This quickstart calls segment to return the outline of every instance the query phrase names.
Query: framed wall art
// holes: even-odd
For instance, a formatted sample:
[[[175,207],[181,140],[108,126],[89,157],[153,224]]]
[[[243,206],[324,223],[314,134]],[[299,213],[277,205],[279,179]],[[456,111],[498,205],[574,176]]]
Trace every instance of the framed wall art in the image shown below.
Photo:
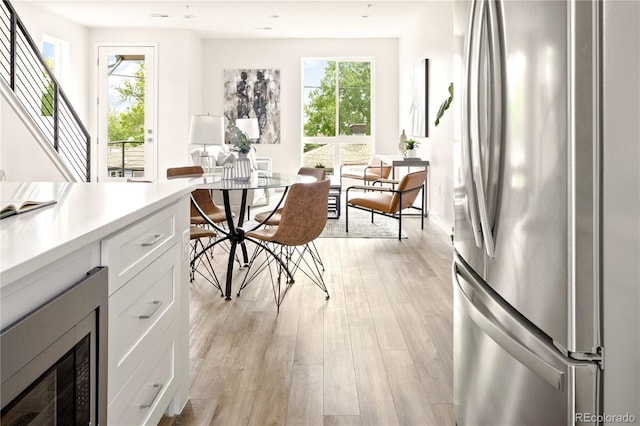
[[[429,69],[429,59],[423,59],[420,63],[415,65],[410,71],[410,76],[411,104],[409,110],[410,135],[417,137],[428,137],[428,111]]]
[[[256,143],[265,144],[275,144],[280,143],[280,70],[270,69],[238,69],[224,71],[224,105],[225,127],[225,142],[229,143],[231,133],[237,118],[257,118],[260,131],[260,136]]]

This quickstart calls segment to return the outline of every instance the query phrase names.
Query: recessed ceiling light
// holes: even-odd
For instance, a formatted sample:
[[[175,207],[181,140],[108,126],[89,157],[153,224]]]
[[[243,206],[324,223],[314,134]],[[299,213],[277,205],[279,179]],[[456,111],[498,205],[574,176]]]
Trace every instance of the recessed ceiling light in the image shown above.
[[[361,15],[361,18],[368,18],[371,16],[367,14],[364,15]]]
[[[264,31],[272,30],[272,27],[254,27],[254,29],[259,30],[266,30]]]
[[[150,17],[155,18],[168,18],[169,16],[168,14],[160,13],[154,13],[150,14]]]
[[[191,19],[195,18],[195,15],[191,14],[190,11],[190,5],[186,5],[186,14],[185,14],[182,16],[186,19]]]
[[[280,15],[276,14],[272,14],[271,16],[270,14],[270,17],[276,19],[280,18]]]

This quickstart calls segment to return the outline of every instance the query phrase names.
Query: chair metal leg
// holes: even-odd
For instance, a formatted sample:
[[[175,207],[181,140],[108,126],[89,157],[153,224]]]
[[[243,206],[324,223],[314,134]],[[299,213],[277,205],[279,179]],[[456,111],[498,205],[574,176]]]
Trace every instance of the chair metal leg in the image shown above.
[[[212,258],[213,246],[210,247],[210,249],[206,249],[203,243],[198,238],[196,241],[196,248],[198,243],[201,245],[202,249],[201,253],[197,257],[193,257],[190,263],[191,277],[192,282],[197,274],[215,287],[220,291],[221,297],[224,296],[220,282],[216,274],[215,269],[212,263],[213,257]],[[204,272],[200,269],[204,269]]]
[[[424,182],[422,186],[423,193],[421,197],[421,208],[420,212],[421,218],[421,229],[424,229],[424,215],[426,192],[426,185]]]
[[[348,194],[348,190],[347,193],[347,199],[345,202],[345,232],[348,233],[349,231],[349,211]]]
[[[323,278],[324,267],[317,248],[312,242],[302,246],[285,246],[275,243],[270,243],[275,247],[271,248],[261,244],[257,246],[250,260],[248,268],[237,295],[240,296],[241,291],[261,273],[264,269],[269,268],[273,294],[278,313],[279,308],[291,286],[295,283],[294,275],[299,269],[316,285],[325,292],[327,301],[330,296]],[[260,254],[265,254],[265,259],[259,259]],[[278,268],[274,272],[272,267]]]

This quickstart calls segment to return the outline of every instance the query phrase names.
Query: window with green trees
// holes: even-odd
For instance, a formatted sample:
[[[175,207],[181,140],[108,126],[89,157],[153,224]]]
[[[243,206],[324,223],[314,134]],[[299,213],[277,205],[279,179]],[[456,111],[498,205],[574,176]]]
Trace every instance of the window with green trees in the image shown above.
[[[132,62],[129,67],[122,67],[124,70],[118,70],[110,75],[115,84],[110,91],[110,102],[111,106],[108,118],[108,135],[109,141],[133,141],[141,143],[144,141],[145,95],[145,69],[143,61],[129,61]],[[132,69],[127,74],[127,68]]]
[[[319,163],[326,164],[330,174],[341,162],[366,160],[371,154],[372,128],[371,114],[372,106],[372,91],[371,87],[372,63],[371,59],[303,59],[303,164],[311,167]]]

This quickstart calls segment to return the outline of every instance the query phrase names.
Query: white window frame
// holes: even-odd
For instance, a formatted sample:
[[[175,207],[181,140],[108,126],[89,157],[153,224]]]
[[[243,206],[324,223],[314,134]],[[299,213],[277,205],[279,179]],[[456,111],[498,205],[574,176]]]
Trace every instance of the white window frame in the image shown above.
[[[375,130],[375,107],[376,103],[375,88],[375,58],[367,56],[365,57],[303,57],[301,60],[301,117],[300,132],[302,144],[300,148],[301,162],[304,162],[304,144],[332,144],[334,147],[334,174],[338,171],[341,163],[340,154],[340,147],[344,144],[368,144],[371,148],[371,152],[374,152]],[[304,136],[304,108],[305,102],[304,95],[305,91],[304,74],[306,61],[325,61],[348,62],[368,62],[370,65],[370,99],[371,103],[370,108],[370,135],[340,135],[338,123],[339,113],[339,76],[336,76],[336,131],[337,135],[331,136]],[[339,72],[339,67],[336,67],[336,72]]]
[[[54,68],[53,72],[57,80],[62,84],[66,84],[66,76],[68,67],[69,55],[69,43],[63,40],[44,34],[43,33],[41,49],[44,54],[44,42],[54,46],[54,55],[53,59],[54,63]]]

